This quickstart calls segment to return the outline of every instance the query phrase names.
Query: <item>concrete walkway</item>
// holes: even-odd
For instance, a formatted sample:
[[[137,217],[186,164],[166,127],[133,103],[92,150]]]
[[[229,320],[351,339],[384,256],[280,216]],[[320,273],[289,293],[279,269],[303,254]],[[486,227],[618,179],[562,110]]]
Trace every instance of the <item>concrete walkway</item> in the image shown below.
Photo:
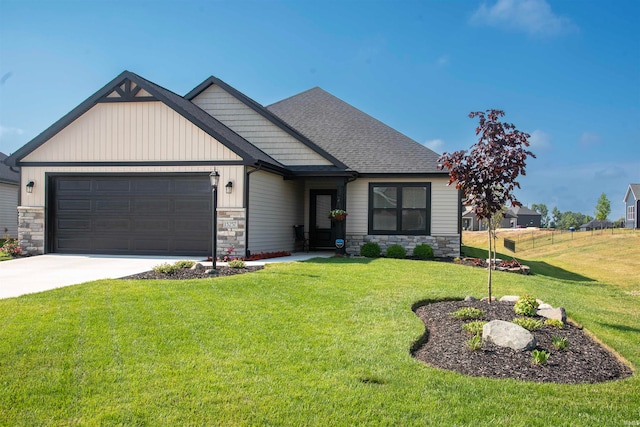
[[[172,263],[179,260],[190,259],[189,257],[120,256],[100,255],[73,255],[47,254],[38,256],[22,258],[0,262],[0,299],[9,298],[102,279],[119,278],[151,270],[156,266],[163,263]],[[313,252],[311,253],[297,253],[290,256],[247,262],[248,265],[260,265],[279,262],[293,262],[306,260],[316,257],[331,257],[333,252]],[[209,267],[213,264],[194,259]],[[226,263],[216,263],[222,267]]]

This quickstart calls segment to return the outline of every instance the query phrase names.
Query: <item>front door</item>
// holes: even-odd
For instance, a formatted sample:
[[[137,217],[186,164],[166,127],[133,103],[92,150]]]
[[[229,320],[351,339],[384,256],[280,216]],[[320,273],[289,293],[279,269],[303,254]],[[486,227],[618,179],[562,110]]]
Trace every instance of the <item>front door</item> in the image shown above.
[[[328,217],[330,211],[336,208],[337,190],[311,190],[310,195],[310,214],[309,243],[311,248],[320,249],[324,248],[327,249],[334,248],[334,239],[335,239],[332,221]]]

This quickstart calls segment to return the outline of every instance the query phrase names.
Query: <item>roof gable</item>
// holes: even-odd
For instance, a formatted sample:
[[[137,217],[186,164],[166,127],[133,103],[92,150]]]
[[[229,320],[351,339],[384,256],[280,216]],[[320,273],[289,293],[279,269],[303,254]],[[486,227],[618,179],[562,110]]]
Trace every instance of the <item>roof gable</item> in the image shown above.
[[[10,165],[19,165],[21,160],[61,131],[97,104],[103,102],[120,102],[161,101],[241,157],[245,163],[251,164],[261,162],[280,168],[282,165],[254,146],[195,105],[176,94],[129,71],[125,71],[118,76],[27,144],[22,147],[7,159],[6,163]]]
[[[380,175],[385,174],[448,174],[437,168],[438,154],[383,123],[325,91],[317,87],[271,105],[266,108],[291,126],[295,128],[326,151],[331,153],[350,168],[362,174]]]
[[[632,195],[633,195],[634,200],[640,200],[640,184],[629,184],[628,188],[625,194],[625,196],[623,200],[625,203],[628,202],[630,193]]]
[[[328,161],[336,167],[340,169],[347,169],[346,165],[336,158],[332,153],[328,152],[277,116],[257,102],[239,91],[215,76],[211,76],[195,88],[185,95],[185,99],[197,103],[196,98],[202,95],[213,86],[218,87],[244,105],[279,129]]]

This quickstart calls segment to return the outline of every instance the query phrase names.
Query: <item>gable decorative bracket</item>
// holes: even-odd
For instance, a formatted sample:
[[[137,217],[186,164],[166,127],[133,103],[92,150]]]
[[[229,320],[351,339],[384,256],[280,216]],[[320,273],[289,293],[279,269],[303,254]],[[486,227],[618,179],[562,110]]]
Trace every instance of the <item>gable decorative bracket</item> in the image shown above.
[[[113,91],[101,98],[98,102],[130,102],[153,101],[158,100],[155,97],[134,82],[129,79],[125,79],[122,83],[115,87]]]

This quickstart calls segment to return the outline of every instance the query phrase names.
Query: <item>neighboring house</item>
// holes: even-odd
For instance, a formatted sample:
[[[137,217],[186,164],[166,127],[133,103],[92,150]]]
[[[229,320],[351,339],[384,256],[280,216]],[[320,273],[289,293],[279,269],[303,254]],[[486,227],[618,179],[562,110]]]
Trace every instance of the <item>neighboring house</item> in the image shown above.
[[[7,164],[21,168],[22,182],[34,182],[31,194],[21,185],[20,236],[24,249],[30,253],[149,254],[206,256],[212,252],[212,189],[208,176],[215,170],[220,174],[215,231],[219,256],[231,249],[234,255],[276,251],[293,251],[295,243],[294,225],[304,225],[311,248],[333,249],[338,238],[345,239],[346,253],[357,254],[363,242],[378,241],[383,248],[396,242],[411,250],[418,243],[431,244],[437,256],[460,256],[460,195],[454,186],[448,186],[448,173],[437,169],[438,154],[319,88],[315,88],[265,107],[213,76],[182,97],[129,71],[124,72],[7,159]],[[349,216],[343,223],[329,220],[328,211],[335,208],[347,209]]]
[[[500,224],[501,229],[502,228],[540,227],[541,223],[541,214],[523,206],[521,207],[512,207],[507,209],[503,214],[503,218]],[[470,207],[467,207],[462,215],[462,229],[469,231],[475,231],[486,230],[486,225],[476,217]]]
[[[482,229],[482,224],[474,213],[470,207],[466,207],[462,215],[462,229],[466,231],[478,231]]]
[[[638,215],[640,212],[640,184],[630,184],[626,192],[624,199],[626,216],[625,215],[626,221],[626,228],[636,229],[640,229],[640,222],[638,219]]]
[[[534,227],[541,227],[541,214],[528,208],[525,206],[520,206],[518,207],[512,207],[507,210],[504,215],[504,218],[501,224],[502,228],[511,228]]]
[[[599,220],[593,219],[587,223],[580,226],[578,230],[582,231],[599,230],[612,228],[613,225],[612,222],[605,220]]]
[[[13,169],[3,163],[8,156],[0,151],[0,237],[7,235],[11,237],[17,237],[18,233],[18,215],[17,211],[19,187],[19,174],[14,167]]]

